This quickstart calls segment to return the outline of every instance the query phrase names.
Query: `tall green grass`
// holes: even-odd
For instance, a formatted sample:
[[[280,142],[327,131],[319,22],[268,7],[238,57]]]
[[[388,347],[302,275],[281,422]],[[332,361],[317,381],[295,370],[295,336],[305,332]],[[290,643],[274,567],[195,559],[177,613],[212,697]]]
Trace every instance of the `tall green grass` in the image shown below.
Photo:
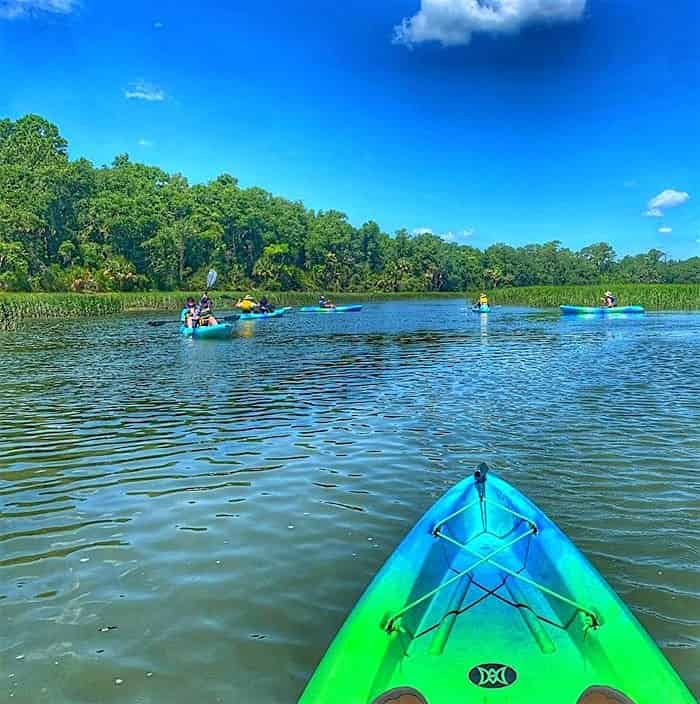
[[[600,305],[600,300],[606,290],[611,290],[617,298],[618,305],[641,305],[650,310],[700,310],[700,285],[684,284],[609,284],[590,286],[543,286],[508,288],[488,292],[491,302],[496,305],[521,305],[533,307],[557,307],[562,304],[593,306]],[[480,292],[471,292],[467,295],[473,300]]]
[[[147,292],[90,294],[67,293],[16,293],[0,294],[0,329],[12,329],[24,319],[92,317],[127,312],[147,311],[176,312],[180,310],[186,298],[191,295],[198,299],[202,292]],[[463,297],[462,293],[440,294],[401,293],[397,294],[363,293],[330,294],[335,302],[359,302],[371,300],[393,298],[436,297]],[[292,306],[314,304],[318,299],[318,292],[265,292],[255,291],[257,298],[265,295],[277,306]],[[235,301],[248,292],[215,291],[211,294],[219,311],[233,308]]]

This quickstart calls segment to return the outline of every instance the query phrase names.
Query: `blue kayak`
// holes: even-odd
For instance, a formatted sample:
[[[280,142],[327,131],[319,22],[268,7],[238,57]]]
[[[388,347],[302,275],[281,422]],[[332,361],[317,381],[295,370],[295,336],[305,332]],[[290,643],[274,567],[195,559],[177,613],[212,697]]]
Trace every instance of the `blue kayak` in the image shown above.
[[[324,308],[319,306],[308,306],[300,308],[300,312],[305,313],[335,313],[356,312],[362,310],[362,305],[339,305],[337,306]]]
[[[266,313],[256,313],[252,312],[240,314],[240,320],[249,320],[270,318],[274,318],[279,317],[293,309],[290,307],[282,307]]]
[[[489,313],[491,309],[489,305],[483,305],[481,306],[476,306],[472,307],[472,311],[474,312],[481,313]]]
[[[631,314],[643,314],[646,310],[641,306],[625,306],[605,307],[601,306],[597,307],[566,305],[560,305],[561,314],[570,315],[593,314],[598,315]]]
[[[220,323],[216,325],[204,326],[193,328],[182,325],[180,329],[181,334],[187,337],[191,337],[195,339],[224,339],[232,336],[233,325],[226,323]]]

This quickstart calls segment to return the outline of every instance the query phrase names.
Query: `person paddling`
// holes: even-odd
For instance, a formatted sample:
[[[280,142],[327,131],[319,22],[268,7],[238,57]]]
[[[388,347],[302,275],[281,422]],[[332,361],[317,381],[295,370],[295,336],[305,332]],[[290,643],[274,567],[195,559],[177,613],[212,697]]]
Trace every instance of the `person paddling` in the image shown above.
[[[181,323],[186,327],[191,328],[196,326],[196,320],[197,316],[196,303],[194,297],[188,297],[185,306],[181,311],[180,318]]]
[[[205,293],[200,300],[198,308],[198,320],[197,322],[199,326],[207,326],[218,325],[218,321],[213,314],[213,305],[211,300]]]
[[[274,311],[274,306],[268,302],[267,297],[263,296],[260,300],[256,312],[263,313],[270,313]]]
[[[610,308],[617,306],[617,298],[613,295],[611,291],[606,291],[602,300],[604,306]]]
[[[251,312],[255,310],[259,305],[249,293],[243,299],[239,299],[235,305],[235,307],[239,308],[245,312]]]
[[[489,305],[487,296],[485,293],[481,293],[478,300],[473,307],[476,311]]]
[[[325,297],[325,295],[320,295],[318,305],[321,308],[334,308],[335,306],[332,302]]]

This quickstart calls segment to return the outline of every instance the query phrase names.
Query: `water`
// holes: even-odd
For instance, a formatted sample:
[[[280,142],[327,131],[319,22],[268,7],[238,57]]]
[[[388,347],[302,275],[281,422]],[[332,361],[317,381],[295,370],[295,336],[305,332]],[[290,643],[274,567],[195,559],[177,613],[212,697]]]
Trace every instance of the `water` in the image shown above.
[[[700,689],[700,316],[673,313],[611,320],[560,319],[558,314],[499,308],[488,317],[465,312],[463,301],[387,303],[366,306],[361,314],[302,316],[240,324],[233,341],[183,341],[174,326],[147,328],[145,316],[28,324],[22,332],[0,333],[0,419],[0,700],[29,704],[247,702],[286,704],[296,701],[304,683],[366,583],[421,513],[480,461],[487,461],[541,506],[589,556],[646,627],[697,696]]]

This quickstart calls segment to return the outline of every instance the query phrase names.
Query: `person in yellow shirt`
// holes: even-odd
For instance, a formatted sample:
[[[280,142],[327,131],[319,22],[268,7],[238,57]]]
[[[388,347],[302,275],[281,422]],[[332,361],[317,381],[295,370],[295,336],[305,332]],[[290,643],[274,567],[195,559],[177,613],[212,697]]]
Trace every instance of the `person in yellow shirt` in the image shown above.
[[[235,307],[239,308],[244,312],[251,312],[258,307],[258,304],[250,294],[243,297],[243,299],[239,299],[235,305]]]
[[[487,295],[485,293],[481,293],[478,299],[473,306],[473,310],[479,310],[483,308],[489,308],[489,303]]]

